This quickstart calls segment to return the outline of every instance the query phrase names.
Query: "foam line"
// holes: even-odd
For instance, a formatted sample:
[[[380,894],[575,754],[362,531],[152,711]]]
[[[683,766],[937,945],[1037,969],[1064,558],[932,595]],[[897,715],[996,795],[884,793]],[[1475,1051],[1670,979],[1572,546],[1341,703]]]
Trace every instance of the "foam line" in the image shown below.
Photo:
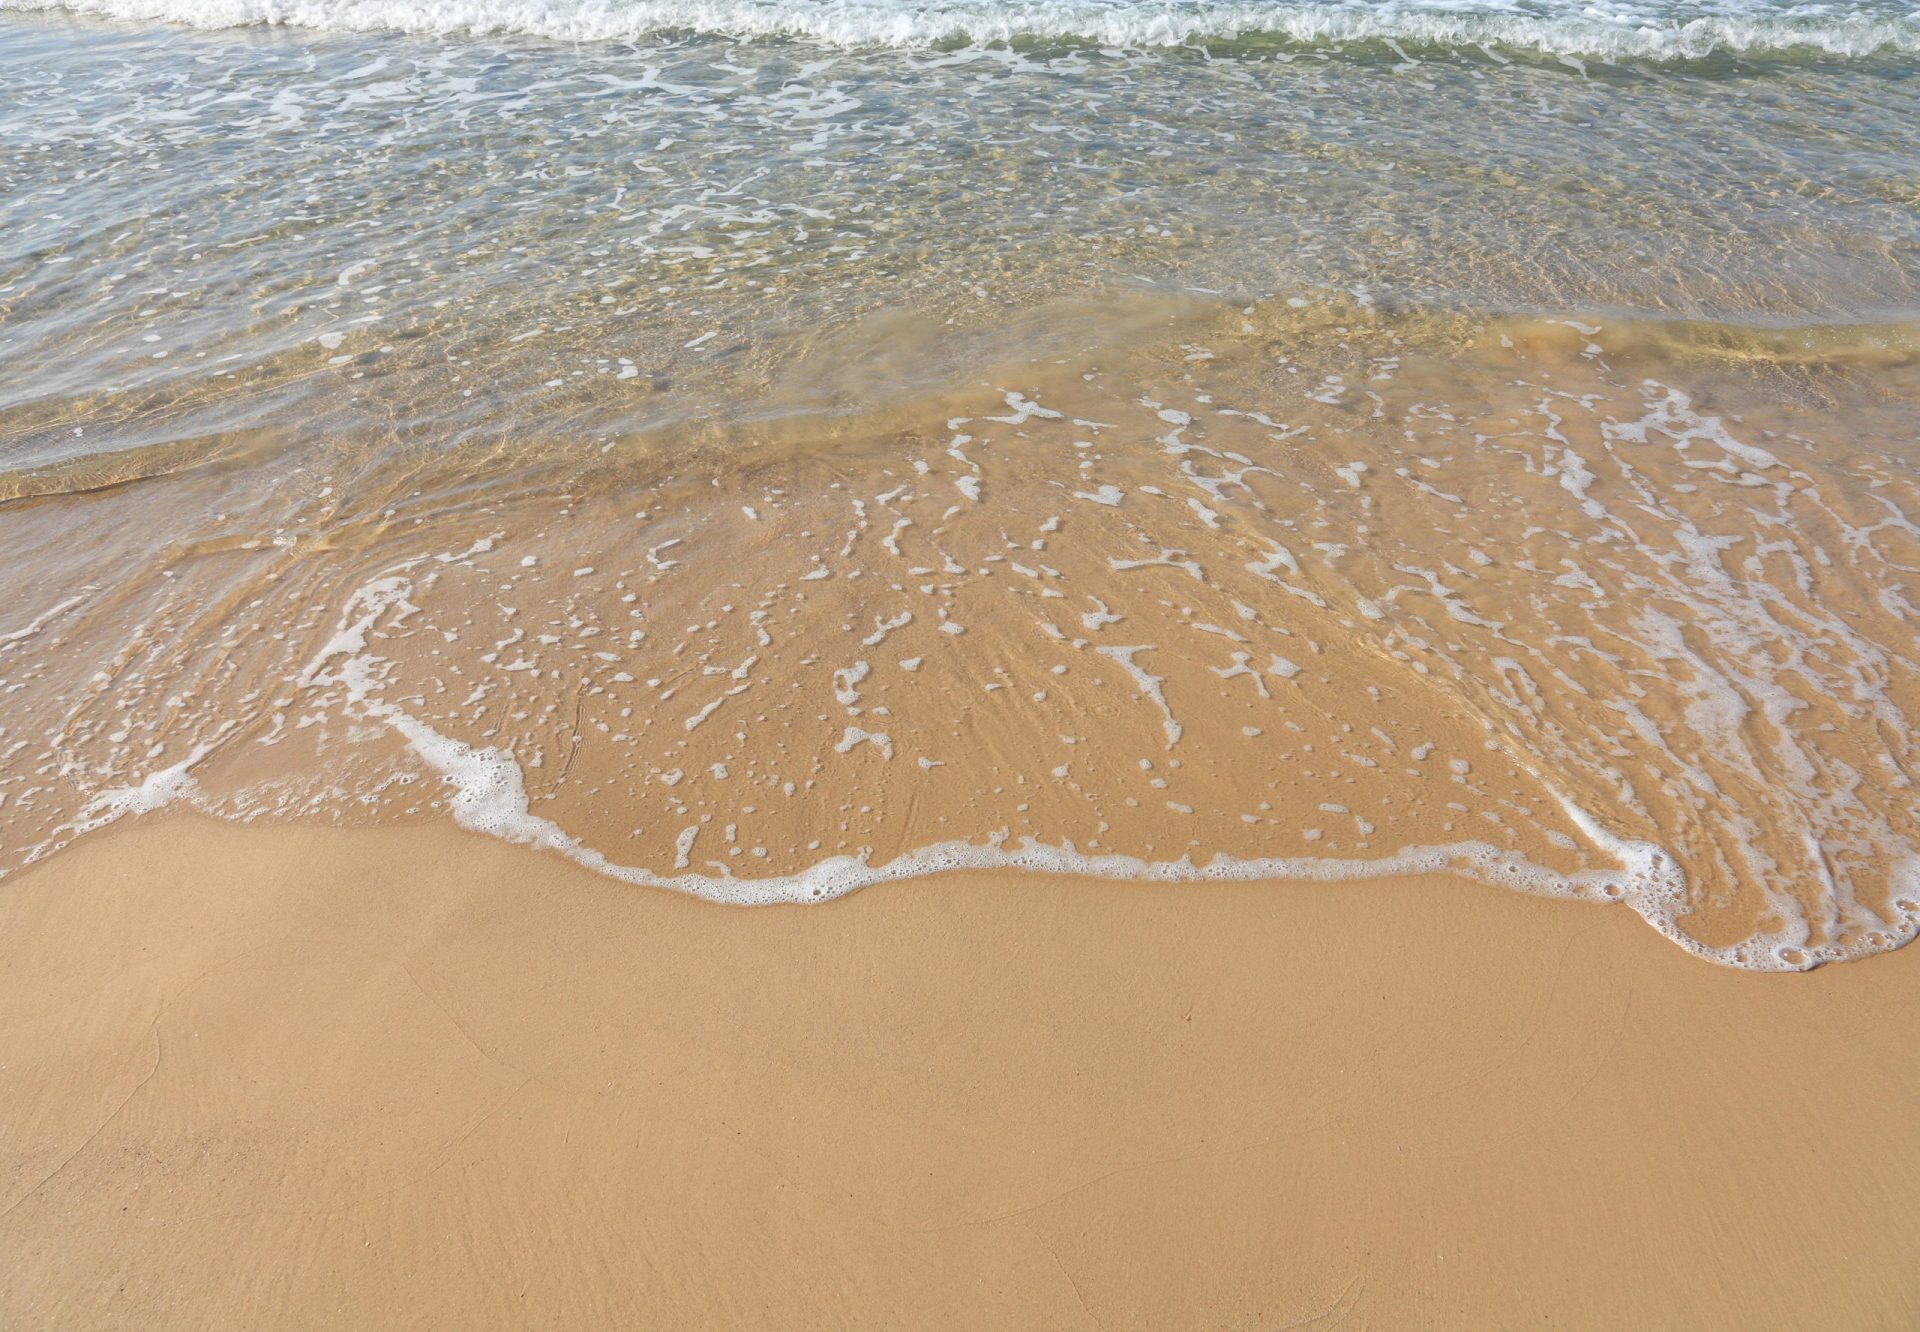
[[[1312,48],[1366,42],[1463,49],[1497,46],[1574,59],[1675,61],[1725,54],[1807,52],[1842,58],[1920,50],[1920,21],[1905,5],[1786,6],[1764,0],[1725,0],[1711,4],[1453,3],[1170,3],[1135,0],[1071,0],[1045,5],[996,0],[913,3],[905,0],[343,0],[0,0],[0,12],[58,12],[207,28],[265,25],[347,32],[386,31],[458,37],[517,35],[572,42],[638,40],[658,34],[690,32],[745,39],[794,38],[847,48],[916,48],[1029,40],[1078,42],[1123,49],[1164,48],[1255,38]]]
[[[1901,867],[1892,910],[1877,947],[1808,946],[1804,920],[1725,948],[1703,944],[1682,931],[1679,920],[1688,910],[1685,877],[1664,848],[1614,835],[1593,815],[1556,792],[1569,819],[1619,867],[1562,874],[1481,841],[1414,847],[1378,858],[1237,857],[1221,854],[1207,860],[1151,861],[1025,839],[1010,846],[1002,835],[980,842],[952,839],[908,851],[876,866],[865,855],[829,857],[794,874],[754,878],[692,871],[666,875],[616,862],[531,809],[520,764],[507,749],[479,747],[451,738],[382,697],[382,660],[366,651],[369,632],[383,616],[412,611],[410,579],[391,573],[366,584],[349,598],[336,632],[304,674],[308,687],[342,686],[349,710],[390,727],[452,789],[448,810],[459,827],[563,855],[586,868],[629,884],[670,889],[737,906],[821,902],[876,885],[967,869],[1008,870],[1157,883],[1276,880],[1317,881],[1362,880],[1416,873],[1456,872],[1489,884],[1542,896],[1627,905],[1669,940],[1707,961],[1750,971],[1794,971],[1907,944],[1920,930],[1920,862]],[[113,792],[114,815],[155,807],[174,798],[178,781],[203,754],[147,782],[160,788],[162,799],[149,801],[142,792]],[[678,868],[685,867],[695,827],[682,836]],[[887,739],[848,728],[848,737]]]

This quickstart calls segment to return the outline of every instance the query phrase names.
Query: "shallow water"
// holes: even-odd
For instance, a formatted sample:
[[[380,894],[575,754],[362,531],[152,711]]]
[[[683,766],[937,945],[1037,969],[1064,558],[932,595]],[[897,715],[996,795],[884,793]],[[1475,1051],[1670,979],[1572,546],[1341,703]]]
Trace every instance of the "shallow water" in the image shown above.
[[[547,846],[620,876],[736,900],[805,899],[958,863],[1020,862],[1077,873],[1340,877],[1439,864],[1533,891],[1626,901],[1679,943],[1737,966],[1799,967],[1905,942],[1920,915],[1910,788],[1915,608],[1916,93],[1905,7],[1544,8],[783,6],[777,38],[760,8],[427,9],[335,4],[259,12],[242,5],[115,9],[204,27],[0,14],[0,748],[4,862],[24,865],[115,817],[180,801],[236,818],[441,818]]]

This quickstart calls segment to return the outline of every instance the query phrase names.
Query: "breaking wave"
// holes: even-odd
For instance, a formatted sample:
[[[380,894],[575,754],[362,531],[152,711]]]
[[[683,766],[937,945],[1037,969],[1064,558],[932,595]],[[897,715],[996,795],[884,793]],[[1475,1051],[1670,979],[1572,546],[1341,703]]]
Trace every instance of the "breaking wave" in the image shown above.
[[[1131,49],[1243,42],[1311,48],[1373,42],[1428,48],[1497,48],[1579,59],[1677,61],[1717,56],[1804,54],[1844,58],[1920,51],[1920,17],[1907,5],[1826,6],[1727,0],[1707,4],[1439,3],[1235,3],[1078,0],[1042,4],[1012,0],[670,0],[0,0],[0,12],[52,12],[213,28],[265,25],[349,32],[387,31],[448,36],[526,36],[568,42],[622,41],[684,31],[743,39],[803,39],[835,47],[912,49],[1025,42],[1068,42]]]

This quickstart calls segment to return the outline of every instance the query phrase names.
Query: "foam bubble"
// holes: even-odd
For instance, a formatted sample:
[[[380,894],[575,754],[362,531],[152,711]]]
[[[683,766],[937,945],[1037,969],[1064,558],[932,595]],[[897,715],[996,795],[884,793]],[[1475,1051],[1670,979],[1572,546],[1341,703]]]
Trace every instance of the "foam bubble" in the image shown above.
[[[148,813],[193,796],[198,787],[190,771],[214,749],[214,742],[208,742],[195,747],[187,757],[176,763],[154,771],[138,784],[98,792],[83,808],[66,830],[72,836],[96,830],[126,815]]]

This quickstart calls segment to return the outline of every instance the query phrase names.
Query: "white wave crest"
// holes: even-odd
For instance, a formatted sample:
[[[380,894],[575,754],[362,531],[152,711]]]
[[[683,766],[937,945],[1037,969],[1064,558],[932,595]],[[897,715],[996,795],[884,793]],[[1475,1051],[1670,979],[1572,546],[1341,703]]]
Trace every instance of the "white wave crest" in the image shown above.
[[[919,0],[417,0],[0,0],[0,12],[52,12],[213,28],[263,25],[350,32],[392,32],[471,37],[518,35],[573,42],[636,40],[667,32],[694,32],[739,38],[796,38],[839,47],[916,48],[1029,40],[1075,41],[1122,49],[1162,48],[1256,36],[1309,47],[1378,40],[1437,47],[1498,47],[1597,60],[1681,60],[1713,55],[1802,51],[1840,57],[1920,51],[1920,17],[1908,6],[1781,5],[1763,0],[1723,0],[1710,4],[1520,4],[1491,0],[1475,4],[1349,3],[1142,3],[1138,0]]]

